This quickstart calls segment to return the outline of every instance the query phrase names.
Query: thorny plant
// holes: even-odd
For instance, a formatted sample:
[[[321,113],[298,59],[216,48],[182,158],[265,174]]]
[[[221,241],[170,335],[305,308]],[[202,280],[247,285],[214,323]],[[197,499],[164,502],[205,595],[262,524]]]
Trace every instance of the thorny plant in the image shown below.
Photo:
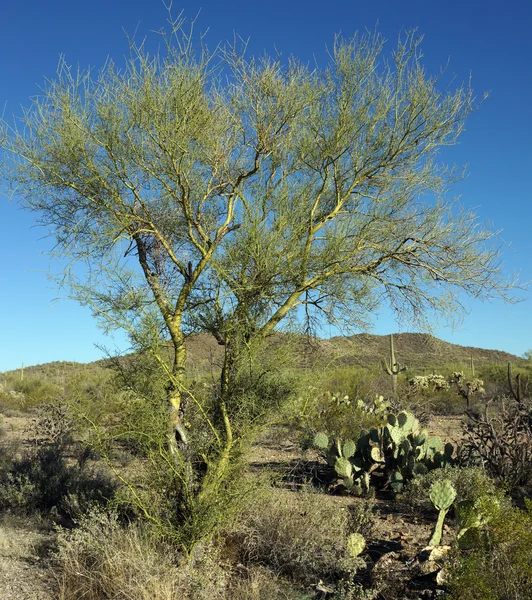
[[[487,471],[489,475],[506,483],[511,491],[521,486],[527,486],[532,480],[532,414],[529,408],[518,403],[514,403],[509,407],[503,405],[501,411],[494,415],[490,415],[488,409],[490,401],[488,401],[483,415],[469,410],[469,421],[463,425],[464,431],[464,437],[459,447],[458,456],[460,464],[465,465],[480,464]]]

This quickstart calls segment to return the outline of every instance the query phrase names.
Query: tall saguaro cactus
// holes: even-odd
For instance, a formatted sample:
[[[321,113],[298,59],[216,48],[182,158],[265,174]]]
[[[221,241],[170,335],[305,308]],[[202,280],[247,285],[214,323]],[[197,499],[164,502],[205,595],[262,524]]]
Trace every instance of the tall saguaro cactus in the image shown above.
[[[398,374],[406,370],[407,366],[401,366],[396,362],[395,356],[393,334],[390,334],[390,360],[384,359],[384,366],[386,371],[392,378],[392,391],[395,396],[397,389],[397,384]]]
[[[521,402],[526,395],[528,384],[528,380],[525,380],[525,392],[523,392],[522,378],[519,372],[515,377],[515,385],[512,370],[512,365],[510,361],[508,361],[508,383],[511,394],[518,404],[521,404]]]

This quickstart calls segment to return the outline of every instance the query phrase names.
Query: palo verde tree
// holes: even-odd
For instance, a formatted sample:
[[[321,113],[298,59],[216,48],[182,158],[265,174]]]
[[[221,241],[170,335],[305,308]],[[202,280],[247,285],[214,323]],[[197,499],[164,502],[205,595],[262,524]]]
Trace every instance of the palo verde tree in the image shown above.
[[[384,41],[378,33],[336,39],[327,65],[311,69],[296,59],[248,58],[244,49],[218,47],[211,53],[175,20],[161,50],[152,54],[143,46],[132,45],[131,57],[121,69],[109,61],[100,72],[75,72],[62,60],[56,78],[36,97],[17,124],[3,127],[10,132],[4,146],[14,157],[11,179],[23,200],[56,239],[56,252],[70,260],[63,277],[77,299],[91,306],[108,327],[126,327],[134,346],[150,350],[166,375],[170,412],[168,440],[172,459],[183,465],[194,435],[182,424],[191,401],[206,421],[213,443],[201,481],[187,502],[206,498],[222,485],[238,440],[233,425],[231,378],[242,347],[263,340],[289,319],[342,321],[355,328],[365,323],[377,304],[386,299],[399,314],[418,322],[431,313],[454,316],[462,292],[481,298],[506,295],[507,286],[500,278],[497,249],[489,243],[493,234],[480,226],[474,216],[447,199],[448,188],[461,176],[438,162],[438,149],[455,143],[476,103],[469,87],[439,90],[440,80],[424,73],[417,35],[408,33],[386,60],[383,56]],[[219,390],[212,414],[185,386],[186,333],[198,328],[212,332],[226,351]],[[173,352],[168,362],[159,348],[168,339]]]

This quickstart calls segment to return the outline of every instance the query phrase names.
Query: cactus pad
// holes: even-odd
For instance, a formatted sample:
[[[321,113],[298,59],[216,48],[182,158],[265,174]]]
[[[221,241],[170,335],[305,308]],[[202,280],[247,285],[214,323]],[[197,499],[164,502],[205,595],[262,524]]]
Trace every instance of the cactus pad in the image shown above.
[[[429,447],[434,451],[439,451],[443,445],[442,442],[441,438],[438,436],[429,436],[428,440],[427,442]]]
[[[314,447],[318,448],[323,450],[328,448],[329,444],[329,440],[328,436],[324,433],[322,432],[318,432],[314,437],[313,443]]]
[[[365,547],[365,539],[360,533],[354,533],[349,536],[347,544],[347,551],[349,555],[353,558],[358,557],[363,551]]]
[[[384,457],[379,447],[373,447],[371,450],[370,454],[373,461],[378,462],[384,462]]]
[[[391,487],[394,492],[398,492],[402,491],[404,479],[402,474],[398,471],[393,471],[390,476],[390,485]]]
[[[348,459],[342,457],[338,457],[335,462],[334,468],[337,475],[341,478],[351,477],[352,473],[352,466]]]
[[[355,454],[356,450],[356,446],[355,442],[349,440],[344,443],[342,450],[344,458],[350,458]]]
[[[440,481],[436,481],[431,487],[430,492],[430,498],[435,507],[439,510],[447,511],[453,503],[456,497],[456,491],[450,480],[444,480]]]

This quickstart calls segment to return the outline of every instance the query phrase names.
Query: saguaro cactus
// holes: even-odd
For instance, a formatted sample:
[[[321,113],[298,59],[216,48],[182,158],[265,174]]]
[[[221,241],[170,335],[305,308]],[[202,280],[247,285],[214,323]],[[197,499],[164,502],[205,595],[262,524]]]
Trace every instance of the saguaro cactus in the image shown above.
[[[512,366],[510,361],[508,361],[508,382],[510,391],[513,397],[519,405],[523,399],[522,382],[521,375],[522,374],[518,373],[515,378],[515,386],[512,373]]]
[[[406,370],[407,366],[400,366],[397,362],[395,358],[394,345],[393,334],[390,334],[390,360],[384,359],[384,364],[386,372],[392,377],[392,391],[395,396],[397,389],[397,382],[398,374]]]

